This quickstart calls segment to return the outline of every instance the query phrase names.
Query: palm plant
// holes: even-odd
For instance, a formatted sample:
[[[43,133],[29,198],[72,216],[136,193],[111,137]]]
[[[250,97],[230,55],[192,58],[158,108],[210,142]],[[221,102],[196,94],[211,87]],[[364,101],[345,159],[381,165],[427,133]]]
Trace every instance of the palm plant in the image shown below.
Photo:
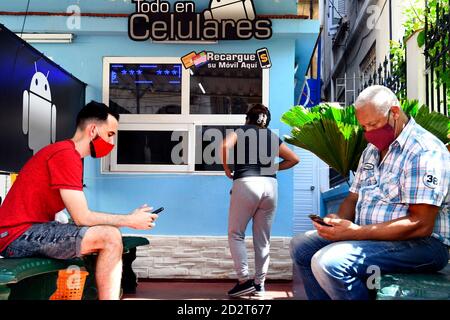
[[[402,102],[402,108],[406,114],[413,117],[417,123],[427,130],[433,134],[445,144],[448,144],[450,140],[450,123],[449,118],[442,114],[437,112],[429,112],[429,108],[425,105],[419,106],[419,102],[416,100],[406,100]]]
[[[327,104],[321,104],[316,107],[309,109],[299,106],[295,106],[282,115],[282,121],[292,127],[291,136],[285,136],[285,141],[290,144],[297,146],[310,151],[313,153],[343,176],[347,177],[350,170],[356,170],[360,156],[367,144],[363,136],[362,129],[357,122],[354,107],[350,106],[346,108],[342,108],[331,106]]]
[[[355,114],[354,106],[349,106],[345,108],[337,107],[326,104],[321,104],[308,110],[301,106],[295,106],[282,115],[282,121],[292,127],[291,135],[283,137],[287,143],[309,150],[338,172],[344,177],[348,177],[350,171],[356,171],[360,157],[367,144],[364,136],[362,127],[358,123]],[[402,103],[402,107],[406,114],[415,118],[416,122],[435,135],[445,143],[449,142],[450,123],[448,117],[436,112],[429,112],[426,106],[419,107],[419,102],[406,100]]]

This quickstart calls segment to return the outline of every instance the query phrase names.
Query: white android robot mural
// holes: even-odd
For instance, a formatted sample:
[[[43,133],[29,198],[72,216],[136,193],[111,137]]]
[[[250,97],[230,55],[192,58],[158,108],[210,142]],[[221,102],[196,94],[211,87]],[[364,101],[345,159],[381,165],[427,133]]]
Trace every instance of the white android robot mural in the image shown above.
[[[207,21],[213,19],[218,21],[225,20],[233,20],[237,22],[239,20],[255,20],[255,13],[254,6],[252,0],[211,0],[210,2],[209,9],[204,10],[204,17]]]
[[[51,143],[55,142],[56,134],[56,107],[52,102],[50,87],[47,76],[37,70],[36,63],[35,64],[35,73],[32,78],[29,91],[24,90],[23,95],[23,121],[22,125],[23,133],[28,136],[28,145],[31,150],[33,150],[33,154],[37,153],[41,148]]]

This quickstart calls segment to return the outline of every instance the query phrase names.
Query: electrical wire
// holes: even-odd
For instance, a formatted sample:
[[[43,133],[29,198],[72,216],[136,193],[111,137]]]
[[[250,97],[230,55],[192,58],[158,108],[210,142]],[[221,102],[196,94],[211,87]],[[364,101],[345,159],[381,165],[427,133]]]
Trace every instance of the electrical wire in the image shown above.
[[[26,9],[25,14],[25,15],[22,26],[20,35],[21,35],[22,38],[24,28],[28,14],[29,10],[30,0],[28,0]]]

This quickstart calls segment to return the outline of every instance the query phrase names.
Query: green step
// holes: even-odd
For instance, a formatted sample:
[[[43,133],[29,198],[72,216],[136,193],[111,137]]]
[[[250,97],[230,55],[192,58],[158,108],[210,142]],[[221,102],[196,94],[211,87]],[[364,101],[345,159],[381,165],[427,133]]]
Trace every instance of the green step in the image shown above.
[[[380,283],[380,288],[377,293],[377,300],[450,300],[450,265],[447,265],[447,267],[436,273],[425,274],[421,273],[415,274],[388,274],[381,276]]]

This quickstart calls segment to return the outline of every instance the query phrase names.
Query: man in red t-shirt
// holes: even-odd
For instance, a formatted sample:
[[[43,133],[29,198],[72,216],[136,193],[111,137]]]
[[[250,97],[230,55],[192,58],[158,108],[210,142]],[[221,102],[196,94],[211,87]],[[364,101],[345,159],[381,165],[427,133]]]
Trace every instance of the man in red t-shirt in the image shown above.
[[[82,179],[82,158],[90,155],[96,158],[106,156],[114,147],[113,138],[117,133],[119,116],[103,104],[91,101],[79,113],[76,121],[77,129],[72,139],[62,141],[46,146],[33,156],[23,167],[0,208],[0,255],[12,258],[35,256],[43,256],[59,259],[67,259],[97,252],[96,276],[99,299],[119,299],[122,265],[122,238],[118,227],[127,227],[143,230],[148,230],[154,227],[157,214],[151,214],[152,208],[144,205],[127,215],[99,213],[89,210],[83,190]],[[55,221],[55,215],[66,207],[75,223],[62,224]]]

